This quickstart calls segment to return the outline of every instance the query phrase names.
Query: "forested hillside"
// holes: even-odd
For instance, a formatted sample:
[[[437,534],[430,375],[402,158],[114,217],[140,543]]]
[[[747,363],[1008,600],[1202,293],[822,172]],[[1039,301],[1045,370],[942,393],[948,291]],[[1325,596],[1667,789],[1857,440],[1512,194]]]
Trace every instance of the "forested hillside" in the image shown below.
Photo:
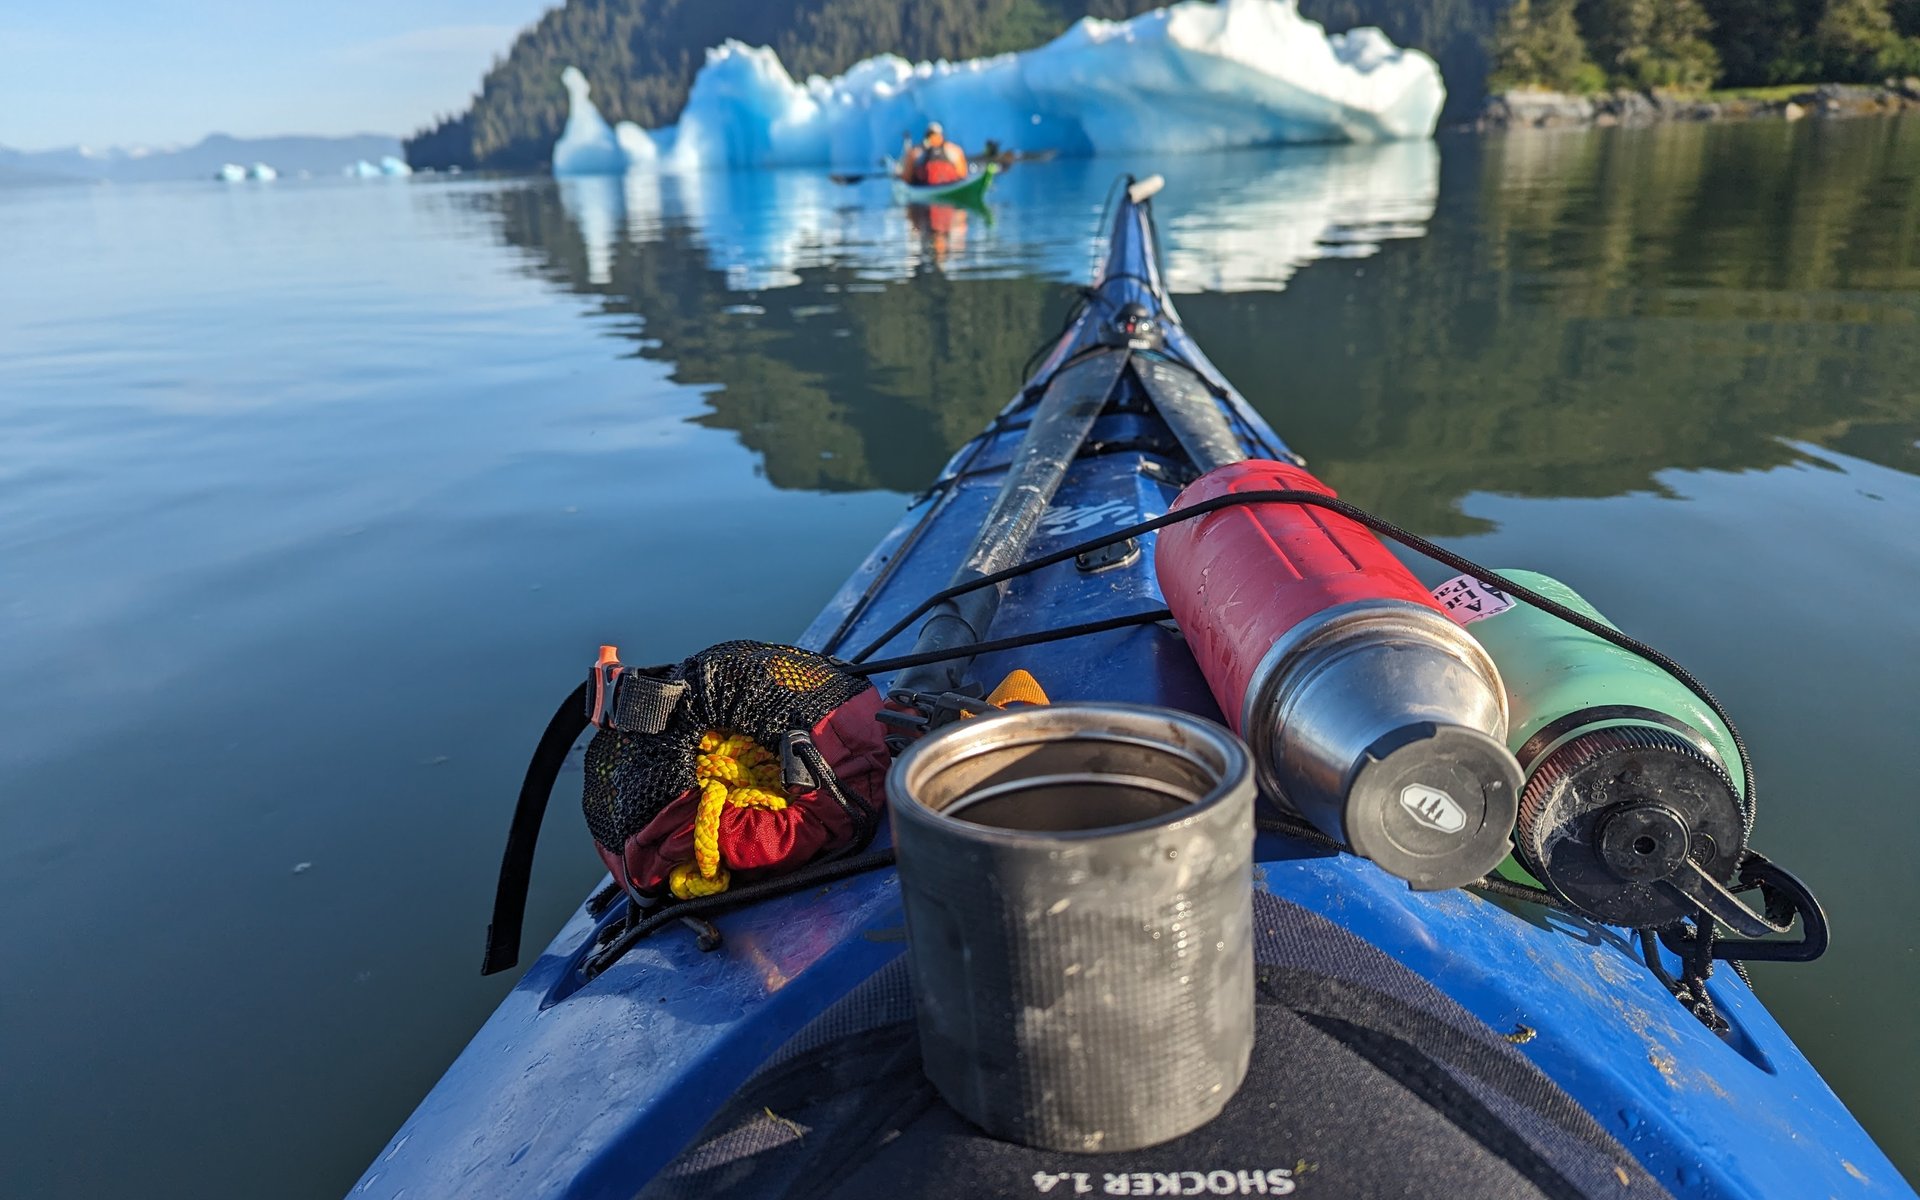
[[[836,73],[875,53],[894,52],[910,59],[964,59],[1039,45],[1084,15],[1120,19],[1161,6],[1167,0],[568,0],[524,32],[484,79],[472,107],[407,140],[407,156],[415,167],[529,168],[543,165],[565,121],[567,99],[558,77],[566,65],[577,65],[593,84],[595,101],[610,121],[631,120],[650,128],[675,121],[707,49],[730,37],[774,47],[795,76]],[[1302,0],[1301,10],[1336,31],[1360,24],[1378,24],[1397,42],[1426,49],[1438,59],[1450,89],[1450,112],[1477,101],[1487,65],[1486,48],[1505,0]]]
[[[558,77],[566,65],[578,65],[593,85],[595,102],[610,121],[631,120],[650,128],[675,121],[707,49],[729,38],[773,46],[795,76],[838,73],[865,57],[889,51],[914,59],[968,58],[1031,46],[1046,40],[1085,14],[1122,18],[1155,7],[1155,0],[568,0],[519,36],[507,56],[488,71],[470,110],[408,140],[408,158],[416,167],[456,165],[519,168],[543,165],[565,120],[567,99]]]
[[[836,73],[870,55],[890,51],[912,59],[963,59],[1039,45],[1084,15],[1123,19],[1158,6],[1167,0],[568,0],[525,31],[485,77],[471,107],[408,139],[407,156],[416,167],[532,168],[544,165],[565,119],[567,100],[558,78],[565,65],[579,65],[593,85],[596,102],[609,118],[655,127],[675,121],[707,49],[730,37],[774,47],[795,76]],[[1423,49],[1439,62],[1449,93],[1443,120],[1463,120],[1477,108],[1487,88],[1538,86],[1577,93],[1609,87],[1699,89],[1824,81],[1865,82],[1920,73],[1920,0],[1300,0],[1301,11],[1334,31],[1376,24],[1397,44]]]
[[[1496,89],[1533,86],[1578,93],[1606,87],[1699,89],[1815,82],[1867,83],[1920,72],[1920,0],[1515,0],[1497,30],[1492,84]]]

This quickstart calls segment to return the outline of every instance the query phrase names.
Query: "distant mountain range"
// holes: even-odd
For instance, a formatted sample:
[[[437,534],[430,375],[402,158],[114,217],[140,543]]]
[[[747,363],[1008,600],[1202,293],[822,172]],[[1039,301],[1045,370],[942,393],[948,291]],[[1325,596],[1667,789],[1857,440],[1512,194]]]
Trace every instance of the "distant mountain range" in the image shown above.
[[[262,161],[285,176],[304,171],[317,175],[336,175],[361,158],[374,163],[384,156],[401,154],[401,143],[397,137],[373,134],[327,137],[301,135],[242,139],[215,133],[188,147],[95,149],[75,147],[29,152],[0,147],[0,182],[112,181],[117,182],[212,178],[225,162],[246,166]]]

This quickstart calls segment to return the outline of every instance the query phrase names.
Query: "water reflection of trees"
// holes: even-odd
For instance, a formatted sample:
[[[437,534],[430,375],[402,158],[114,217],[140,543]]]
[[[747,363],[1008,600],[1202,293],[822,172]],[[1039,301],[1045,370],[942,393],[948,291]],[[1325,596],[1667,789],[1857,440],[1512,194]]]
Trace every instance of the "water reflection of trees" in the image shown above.
[[[1920,122],[1862,121],[1808,126],[1695,127],[1452,141],[1445,147],[1445,187],[1427,237],[1394,242],[1375,257],[1303,269],[1285,290],[1182,297],[1181,311],[1213,357],[1288,438],[1351,498],[1436,533],[1470,529],[1457,505],[1471,491],[1595,497],[1654,487],[1663,469],[1760,469],[1792,460],[1805,441],[1920,474],[1920,182]],[[591,252],[551,188],[499,192],[501,229],[560,284],[602,295],[607,311],[631,315],[637,354],[674,363],[679,381],[716,385],[706,423],[736,430],[782,488],[915,490],[1006,400],[1034,343],[1059,320],[1067,295],[1056,282],[947,276],[924,262],[877,283],[855,252],[821,251],[781,276],[787,286],[743,295],[739,270],[723,269],[699,224],[667,218]],[[1225,228],[1235,213],[1199,214],[1181,220]]]
[[[802,172],[731,173],[669,179],[580,180],[475,193],[510,243],[530,250],[533,268],[564,287],[599,296],[605,312],[627,315],[641,355],[672,362],[678,382],[715,386],[706,423],[737,431],[778,487],[917,491],[1015,392],[1030,354],[1061,321],[1071,296],[1059,281],[1081,281],[1091,260],[1093,215],[1120,164],[1082,162],[1022,169],[1000,193],[1029,233],[942,240],[905,210]],[[1365,254],[1379,240],[1419,236],[1438,187],[1438,156],[1429,143],[1375,147],[1318,147],[1276,155],[1217,156],[1182,161],[1184,202],[1166,210],[1171,278],[1231,288],[1273,287],[1322,253]]]
[[[1542,496],[1603,496],[1656,487],[1655,474],[1667,469],[1761,469],[1795,459],[1794,442],[1813,443],[1915,474],[1920,467],[1920,131],[1920,122],[1858,121],[1795,129],[1778,124],[1462,140],[1447,146],[1447,186],[1428,238],[1400,244],[1365,265],[1365,279],[1327,269],[1302,271],[1282,297],[1197,297],[1180,303],[1214,358],[1328,478],[1356,500],[1441,533],[1470,529],[1456,505],[1474,490]]]
[[[551,190],[529,187],[498,194],[503,230],[509,240],[539,253],[539,270],[564,285],[601,295],[605,313],[628,315],[637,355],[673,363],[675,381],[714,388],[702,423],[733,430],[764,459],[767,478],[778,487],[821,490],[886,489],[910,493],[926,485],[955,448],[983,426],[1017,389],[1019,368],[1045,328],[1056,324],[1065,305],[1057,285],[1026,279],[956,281],[930,270],[898,283],[873,283],[852,267],[812,267],[791,272],[792,286],[749,292],[735,290],[695,228],[669,219],[650,241],[617,240],[599,270],[590,272],[590,249]]]

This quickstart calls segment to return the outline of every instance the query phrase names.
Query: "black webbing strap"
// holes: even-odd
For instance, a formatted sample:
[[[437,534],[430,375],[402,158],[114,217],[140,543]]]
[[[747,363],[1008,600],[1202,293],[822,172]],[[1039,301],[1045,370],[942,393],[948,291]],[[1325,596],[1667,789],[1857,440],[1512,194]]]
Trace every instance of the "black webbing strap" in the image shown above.
[[[685,680],[668,680],[635,668],[621,672],[612,708],[612,727],[626,732],[657,735],[664,731],[691,687]]]
[[[502,860],[492,918],[488,926],[482,972],[483,976],[510,969],[517,964],[525,911],[538,836],[554,784],[575,741],[588,726],[589,681],[581,683],[556,709],[532,756],[519,795]]]

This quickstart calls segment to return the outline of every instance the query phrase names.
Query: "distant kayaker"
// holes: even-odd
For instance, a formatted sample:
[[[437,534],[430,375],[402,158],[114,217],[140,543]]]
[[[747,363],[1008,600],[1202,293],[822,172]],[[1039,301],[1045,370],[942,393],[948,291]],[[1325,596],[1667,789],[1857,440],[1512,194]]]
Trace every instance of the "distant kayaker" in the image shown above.
[[[909,183],[922,186],[959,182],[968,176],[968,163],[964,151],[957,145],[946,140],[943,127],[939,122],[930,122],[920,143],[909,149],[903,164],[903,177]]]

